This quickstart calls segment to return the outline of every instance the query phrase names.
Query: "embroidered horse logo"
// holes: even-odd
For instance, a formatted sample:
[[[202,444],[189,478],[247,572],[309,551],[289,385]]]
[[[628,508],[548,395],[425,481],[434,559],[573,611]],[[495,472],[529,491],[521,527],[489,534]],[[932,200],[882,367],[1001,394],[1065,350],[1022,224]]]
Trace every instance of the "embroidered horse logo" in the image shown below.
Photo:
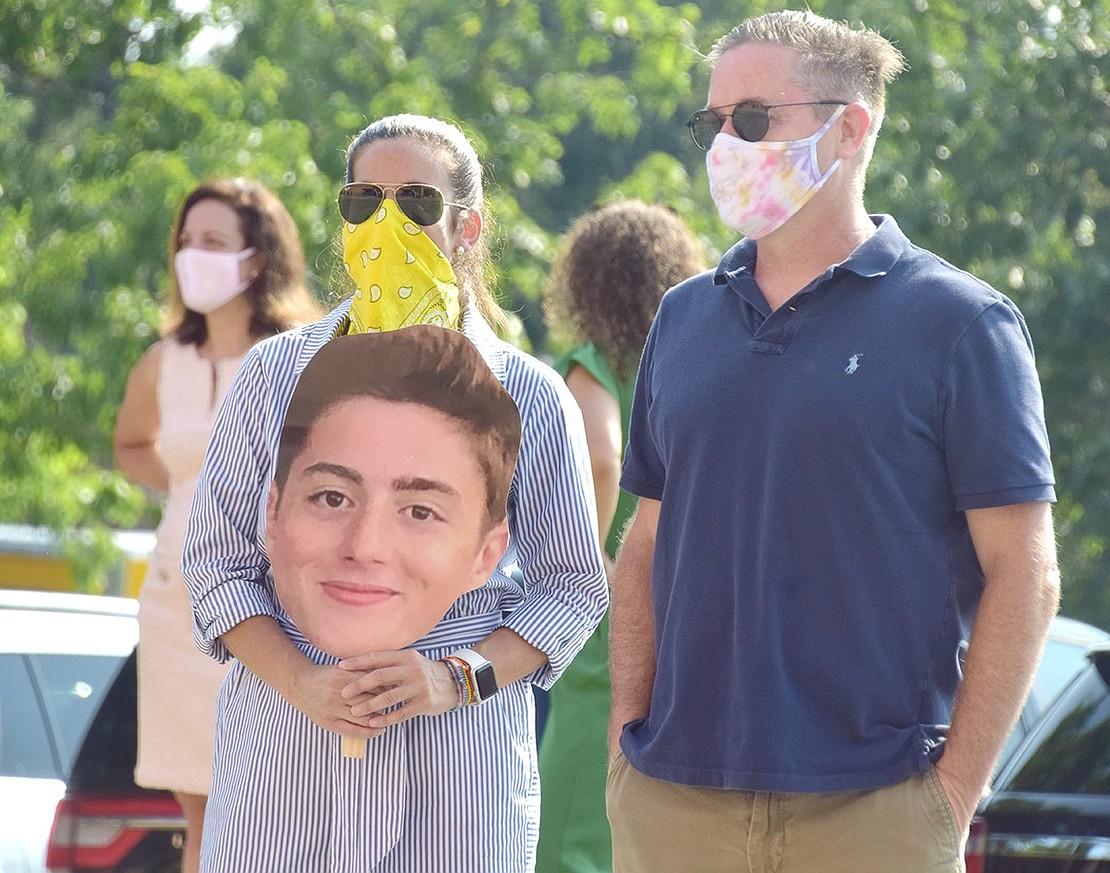
[[[848,363],[844,371],[847,374],[852,374],[856,372],[860,365],[860,358],[862,357],[862,353],[850,355]]]

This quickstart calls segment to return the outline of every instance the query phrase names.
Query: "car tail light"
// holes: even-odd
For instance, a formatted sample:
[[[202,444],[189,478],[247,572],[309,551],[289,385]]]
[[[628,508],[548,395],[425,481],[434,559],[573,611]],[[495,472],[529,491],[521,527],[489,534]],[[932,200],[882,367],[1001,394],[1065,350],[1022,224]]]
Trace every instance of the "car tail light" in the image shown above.
[[[972,820],[965,850],[966,873],[984,873],[985,868],[987,845],[987,823],[985,819],[977,817]]]
[[[57,805],[47,853],[47,866],[52,873],[63,873],[74,870],[114,870],[151,831],[184,830],[184,821],[180,806],[172,796],[132,797],[66,797]]]

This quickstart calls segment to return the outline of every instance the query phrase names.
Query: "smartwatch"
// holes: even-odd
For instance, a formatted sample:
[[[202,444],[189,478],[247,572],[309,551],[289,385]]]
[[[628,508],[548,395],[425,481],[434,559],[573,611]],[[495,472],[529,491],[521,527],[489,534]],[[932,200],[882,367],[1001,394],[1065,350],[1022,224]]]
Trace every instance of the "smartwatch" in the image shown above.
[[[475,703],[480,703],[486,701],[498,691],[498,687],[492,663],[485,658],[475,650],[464,648],[451,653],[451,656],[465,662],[476,697]]]

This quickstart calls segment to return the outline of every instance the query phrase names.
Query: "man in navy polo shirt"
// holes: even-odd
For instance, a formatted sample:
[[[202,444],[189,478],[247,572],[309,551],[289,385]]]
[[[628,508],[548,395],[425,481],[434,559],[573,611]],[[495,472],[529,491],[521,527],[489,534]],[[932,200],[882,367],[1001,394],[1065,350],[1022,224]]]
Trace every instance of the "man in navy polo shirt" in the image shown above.
[[[711,191],[724,222],[745,236],[715,268],[671,289],[662,302],[642,358],[621,485],[641,498],[620,553],[611,603],[612,726],[608,798],[616,871],[755,871],[842,873],[959,871],[970,819],[1029,686],[1059,594],[1050,506],[1054,484],[1030,337],[1017,307],[986,284],[910,243],[890,216],[869,216],[863,204],[864,175],[884,112],[884,86],[904,67],[901,55],[883,36],[804,12],[777,12],[750,20],[718,41],[706,108],[689,120],[691,135],[707,154]]]

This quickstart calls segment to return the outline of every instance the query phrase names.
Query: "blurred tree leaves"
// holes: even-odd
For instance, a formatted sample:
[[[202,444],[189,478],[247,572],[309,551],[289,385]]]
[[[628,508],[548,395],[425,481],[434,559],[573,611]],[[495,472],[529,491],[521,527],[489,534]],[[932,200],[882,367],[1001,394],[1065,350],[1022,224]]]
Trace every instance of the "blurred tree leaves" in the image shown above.
[[[734,240],[719,222],[706,192],[704,156],[690,145],[682,121],[703,103],[708,72],[699,59],[740,17],[782,6],[768,1],[679,3],[650,0],[446,0],[351,2],[339,0],[111,0],[0,0],[0,376],[7,388],[0,405],[0,520],[91,530],[156,522],[158,505],[113,470],[109,440],[126,373],[156,333],[169,227],[177,202],[198,180],[217,175],[253,175],[277,191],[298,221],[316,288],[324,298],[334,295],[334,191],[342,181],[346,143],[372,117],[404,111],[443,115],[465,126],[488,164],[502,300],[517,316],[516,340],[540,354],[554,353],[568,338],[541,319],[540,297],[558,236],[579,213],[615,196],[636,196],[674,206],[717,255]],[[876,28],[900,45],[911,66],[890,90],[888,115],[869,177],[869,208],[893,213],[912,239],[1010,294],[1025,312],[1038,350],[1061,499],[1057,509],[1067,613],[1110,626],[1110,411],[1110,318],[1102,299],[1110,283],[1108,184],[1110,0],[810,0],[812,10]]]

